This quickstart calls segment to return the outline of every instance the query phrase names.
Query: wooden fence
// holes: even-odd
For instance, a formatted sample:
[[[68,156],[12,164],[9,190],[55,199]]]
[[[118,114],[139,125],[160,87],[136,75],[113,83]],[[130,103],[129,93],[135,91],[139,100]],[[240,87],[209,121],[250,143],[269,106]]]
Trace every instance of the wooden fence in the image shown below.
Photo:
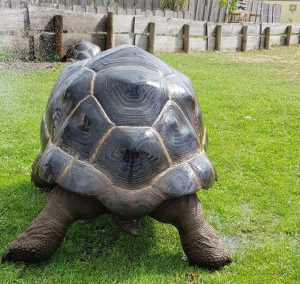
[[[63,46],[65,50],[80,40],[88,40],[100,46],[105,51],[108,41],[112,47],[122,44],[133,44],[151,52],[155,51],[170,52],[186,51],[239,50],[245,50],[267,48],[271,45],[298,44],[300,35],[300,24],[293,24],[259,23],[225,23],[219,24],[202,21],[194,21],[186,19],[175,19],[163,17],[147,16],[115,15],[111,12],[107,14],[90,14],[45,8],[30,7],[23,10],[15,10],[9,9],[0,11],[0,20],[2,24],[0,28],[0,49],[7,47],[15,50],[25,57],[29,55],[39,57],[46,57],[57,48],[55,33],[60,31]],[[54,15],[60,15],[62,24],[60,27],[56,27]],[[107,25],[108,18],[112,25]]]
[[[217,22],[227,22],[234,19],[251,22],[280,22],[281,5],[277,4],[267,4],[266,2],[254,1],[251,0],[247,2],[246,11],[241,11],[241,16],[237,17],[230,17],[228,7],[221,7],[218,0],[190,0],[188,10],[182,11],[162,10],[160,6],[160,0],[28,0],[28,5],[42,7],[55,8],[65,10],[70,10],[78,12],[83,12],[105,14],[108,12],[113,12],[118,15],[132,15],[163,16],[173,18],[180,18],[200,21]],[[0,8],[16,8],[23,7],[26,0],[0,0]]]

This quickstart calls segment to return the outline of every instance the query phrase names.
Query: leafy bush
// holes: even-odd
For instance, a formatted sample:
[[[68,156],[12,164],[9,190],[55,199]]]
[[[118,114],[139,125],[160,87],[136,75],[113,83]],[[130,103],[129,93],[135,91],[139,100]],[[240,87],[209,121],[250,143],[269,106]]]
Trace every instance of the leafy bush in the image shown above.
[[[181,10],[187,10],[188,8],[189,0],[161,0],[161,8],[164,9],[168,9],[176,11]]]
[[[220,6],[222,7],[226,7],[227,3],[228,5],[228,10],[231,12],[237,9],[237,4],[238,0],[219,0]]]
[[[1,50],[0,51],[0,62],[6,61],[10,61],[9,60],[13,59],[13,53],[11,49],[6,48]]]

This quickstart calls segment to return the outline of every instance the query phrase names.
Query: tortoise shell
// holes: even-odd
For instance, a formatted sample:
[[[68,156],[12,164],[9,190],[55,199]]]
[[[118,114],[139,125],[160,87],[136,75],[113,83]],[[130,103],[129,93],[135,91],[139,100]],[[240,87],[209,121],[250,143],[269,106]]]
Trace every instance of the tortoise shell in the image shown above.
[[[41,154],[38,162],[34,164],[34,171],[41,178],[49,183],[58,184],[67,190],[96,197],[113,211],[134,215],[131,211],[138,210],[140,215],[150,210],[167,198],[178,197],[196,192],[200,188],[209,188],[215,179],[215,171],[204,150],[206,135],[197,98],[190,81],[186,76],[170,67],[159,59],[137,47],[129,45],[123,45],[104,52],[91,59],[80,61],[65,68],[61,73],[52,91],[41,125]]]
[[[92,42],[84,41],[80,41],[80,42],[69,48],[66,53],[65,58],[65,59],[82,60],[94,57],[95,56],[102,51],[100,49],[97,45],[90,43]]]

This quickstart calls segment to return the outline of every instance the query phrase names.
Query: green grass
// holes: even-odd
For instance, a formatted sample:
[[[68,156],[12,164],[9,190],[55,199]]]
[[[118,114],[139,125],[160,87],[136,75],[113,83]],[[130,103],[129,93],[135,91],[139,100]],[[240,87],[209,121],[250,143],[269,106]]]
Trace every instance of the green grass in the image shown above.
[[[147,218],[140,221],[141,234],[135,239],[120,232],[108,217],[90,221],[79,221],[71,227],[62,246],[49,262],[39,265],[0,264],[0,283],[300,283],[299,217],[300,161],[300,46],[264,51],[238,53],[160,54],[158,56],[191,78],[199,96],[210,139],[208,153],[218,172],[218,182],[209,191],[200,191],[198,195],[204,206],[208,219],[225,241],[233,256],[234,262],[220,271],[212,272],[189,266],[180,258],[183,254],[176,230],[168,225],[164,225]],[[43,70],[38,72],[15,74],[5,72],[0,74],[0,251],[23,230],[42,208],[47,198],[46,194],[36,190],[30,180],[31,163],[39,148],[39,123],[50,91],[60,70]]]

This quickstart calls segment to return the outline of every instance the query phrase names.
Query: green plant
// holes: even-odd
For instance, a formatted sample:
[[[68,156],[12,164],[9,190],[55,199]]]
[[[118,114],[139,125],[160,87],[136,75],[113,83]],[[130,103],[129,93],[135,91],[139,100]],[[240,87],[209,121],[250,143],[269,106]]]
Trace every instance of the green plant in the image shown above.
[[[219,0],[219,3],[221,7],[226,7],[227,5],[229,12],[231,12],[237,9],[237,4],[238,0]]]
[[[168,9],[176,11],[181,10],[187,10],[188,8],[189,1],[187,0],[161,0],[161,8],[164,9]]]
[[[4,61],[8,61],[12,59],[13,59],[14,55],[13,57],[13,52],[12,50],[8,48],[3,48],[5,49],[0,50],[0,62]]]

